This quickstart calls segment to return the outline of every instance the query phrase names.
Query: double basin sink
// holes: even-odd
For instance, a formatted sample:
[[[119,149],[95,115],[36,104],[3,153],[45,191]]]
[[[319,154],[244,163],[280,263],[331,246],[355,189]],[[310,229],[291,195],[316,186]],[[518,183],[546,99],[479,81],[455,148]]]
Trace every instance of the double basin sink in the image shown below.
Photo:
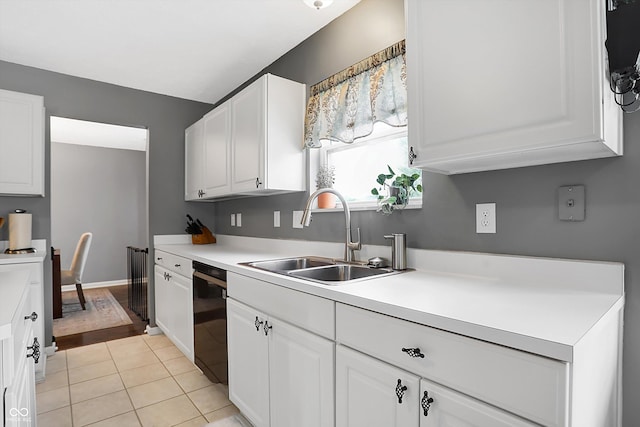
[[[336,261],[328,258],[316,257],[296,257],[290,258],[249,262],[241,264],[271,272],[308,280],[327,285],[336,285],[378,277],[400,273],[402,271],[397,271],[387,268],[376,268],[366,265]]]

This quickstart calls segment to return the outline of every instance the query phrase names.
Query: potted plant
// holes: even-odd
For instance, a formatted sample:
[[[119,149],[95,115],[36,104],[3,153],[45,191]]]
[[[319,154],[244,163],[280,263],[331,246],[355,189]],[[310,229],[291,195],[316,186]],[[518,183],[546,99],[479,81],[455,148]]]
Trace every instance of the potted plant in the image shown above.
[[[336,167],[324,164],[320,166],[320,167],[317,173],[316,182],[317,189],[324,188],[333,188],[333,184],[335,183],[335,168]],[[328,193],[322,193],[317,197],[318,204],[318,208],[335,208],[336,202],[334,194]]]
[[[379,185],[379,188],[374,187],[371,192],[377,199],[378,207],[377,211],[381,212],[386,215],[392,214],[394,210],[403,209],[409,202],[411,195],[415,192],[422,193],[422,185],[417,183],[420,178],[420,174],[416,173],[409,175],[402,173],[398,175],[387,165],[389,174],[379,174],[376,181]]]

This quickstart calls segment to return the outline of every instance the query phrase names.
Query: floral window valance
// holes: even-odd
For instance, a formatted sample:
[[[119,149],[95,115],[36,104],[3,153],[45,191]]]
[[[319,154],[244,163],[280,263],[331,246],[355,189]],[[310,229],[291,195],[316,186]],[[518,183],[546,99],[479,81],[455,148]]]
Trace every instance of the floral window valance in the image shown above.
[[[373,131],[374,122],[383,122],[391,126],[399,127],[407,125],[407,99],[405,53],[405,42],[404,40],[340,72],[311,87],[311,94],[306,109],[304,145],[310,148],[318,148],[322,146],[322,140],[327,140],[351,143],[355,140],[370,135]]]

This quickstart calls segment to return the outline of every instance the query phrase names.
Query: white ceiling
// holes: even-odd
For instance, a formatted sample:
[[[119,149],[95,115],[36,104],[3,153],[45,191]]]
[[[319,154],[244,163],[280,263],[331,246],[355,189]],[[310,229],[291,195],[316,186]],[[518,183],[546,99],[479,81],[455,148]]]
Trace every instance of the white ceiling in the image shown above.
[[[330,7],[320,10],[311,9],[301,0],[0,0],[0,60],[11,62],[152,92],[211,103],[216,102],[309,36],[352,7],[361,0],[335,0]]]

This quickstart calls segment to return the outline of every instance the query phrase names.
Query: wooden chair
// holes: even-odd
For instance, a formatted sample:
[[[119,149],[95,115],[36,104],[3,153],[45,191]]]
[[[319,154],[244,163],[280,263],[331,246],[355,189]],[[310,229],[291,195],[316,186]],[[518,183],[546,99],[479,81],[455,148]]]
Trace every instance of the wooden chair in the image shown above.
[[[92,233],[88,232],[82,234],[78,242],[73,258],[70,269],[68,270],[61,270],[61,285],[71,285],[75,284],[78,296],[82,309],[85,310],[85,305],[86,301],[82,289],[82,276],[86,263],[88,253],[92,238]]]

